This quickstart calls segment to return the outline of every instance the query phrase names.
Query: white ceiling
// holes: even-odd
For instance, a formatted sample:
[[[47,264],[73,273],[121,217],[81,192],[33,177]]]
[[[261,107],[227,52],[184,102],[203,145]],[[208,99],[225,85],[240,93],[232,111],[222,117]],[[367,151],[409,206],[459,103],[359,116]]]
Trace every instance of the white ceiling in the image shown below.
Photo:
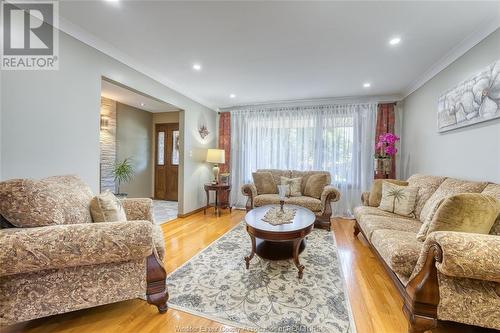
[[[132,106],[136,108],[154,113],[180,111],[180,109],[170,104],[155,99],[117,84],[112,83],[106,80],[101,80],[101,96]]]
[[[439,64],[464,48],[465,42],[476,36],[487,29],[491,32],[500,25],[500,1],[444,2],[248,2],[240,1],[222,2],[122,1],[117,2],[101,1],[76,1],[60,2],[61,28],[82,39],[92,40],[99,48],[184,94],[212,108],[272,101],[357,96],[404,95],[435,72]],[[389,46],[388,41],[392,36],[400,36],[403,41],[396,47]],[[204,67],[198,72],[191,69],[195,61]],[[365,82],[371,82],[371,88],[362,88]],[[233,99],[228,98],[231,93],[238,95]]]

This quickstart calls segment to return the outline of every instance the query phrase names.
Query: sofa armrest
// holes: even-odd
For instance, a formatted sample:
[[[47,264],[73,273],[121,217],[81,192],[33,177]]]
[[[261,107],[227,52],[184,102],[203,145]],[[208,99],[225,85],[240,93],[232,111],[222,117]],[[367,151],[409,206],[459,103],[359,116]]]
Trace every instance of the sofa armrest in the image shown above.
[[[500,258],[500,237],[495,235],[480,234],[448,231],[438,231],[430,234],[426,239],[416,266],[410,278],[410,281],[424,269],[426,258],[431,249],[435,249],[440,253],[439,258],[434,265],[441,274],[452,277],[467,278],[490,281],[500,282],[500,263],[497,258]]]
[[[361,196],[361,201],[364,207],[365,206],[369,206],[369,202],[370,192],[366,191],[368,192],[363,192]]]
[[[153,253],[152,223],[148,221],[132,221],[126,222],[89,223],[65,225],[58,225],[30,228],[13,228],[0,230],[0,276],[54,269],[126,261],[145,258]]]
[[[250,184],[245,184],[241,186],[241,191],[243,195],[248,197],[245,207],[246,207],[246,211],[250,211],[253,207],[253,201],[254,199],[257,195],[257,191],[256,186],[252,183],[248,183]]]
[[[326,186],[325,186],[322,192],[321,197],[321,201],[323,206],[330,202],[335,202],[339,200],[340,198],[340,192],[334,187],[330,185]]]
[[[140,220],[144,220],[148,221],[153,222],[153,201],[148,198],[127,198],[121,200],[127,217],[128,221]]]
[[[428,237],[429,242],[437,243],[440,247],[443,254],[441,262],[437,262],[436,266],[439,272],[445,275],[462,278],[469,278],[489,281],[500,282],[500,237],[494,235],[445,231],[439,231],[431,233]]]
[[[253,183],[250,183],[242,185],[241,190],[242,194],[245,196],[251,197],[253,198],[257,196],[257,191],[256,187]]]

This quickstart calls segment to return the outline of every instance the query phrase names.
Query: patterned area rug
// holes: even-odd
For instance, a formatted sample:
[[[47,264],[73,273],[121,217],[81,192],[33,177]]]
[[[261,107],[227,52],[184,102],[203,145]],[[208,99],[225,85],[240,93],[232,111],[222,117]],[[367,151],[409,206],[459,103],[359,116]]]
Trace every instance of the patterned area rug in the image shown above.
[[[159,225],[177,218],[178,210],[178,202],[170,201],[157,200],[153,200],[153,212],[155,224]]]
[[[303,280],[297,279],[297,270],[292,261],[268,261],[255,256],[251,261],[249,270],[245,269],[244,257],[250,250],[250,239],[242,222],[170,275],[167,281],[170,296],[169,303],[170,307],[229,325],[259,332],[317,332],[334,333],[355,332],[349,303],[332,233],[316,229],[307,237],[307,246],[300,256],[301,262],[305,267]]]

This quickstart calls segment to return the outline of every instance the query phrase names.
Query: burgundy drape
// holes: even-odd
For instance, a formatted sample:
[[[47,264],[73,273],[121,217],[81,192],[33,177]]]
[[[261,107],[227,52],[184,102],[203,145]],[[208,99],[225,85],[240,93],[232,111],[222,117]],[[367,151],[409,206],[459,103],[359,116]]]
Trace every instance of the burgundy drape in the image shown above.
[[[224,113],[220,113],[219,124],[219,141],[218,145],[219,149],[223,149],[225,152],[225,164],[219,165],[221,173],[228,173],[230,169],[230,152],[231,138],[230,119],[230,115],[229,111]],[[229,202],[229,199],[227,195],[227,191],[220,194],[221,197],[218,199],[222,202]]]
[[[379,104],[378,106],[376,126],[375,143],[378,142],[378,139],[381,134],[390,133],[394,133],[395,129],[395,116],[394,103],[387,103],[385,104]],[[394,156],[392,159],[391,172],[387,175],[375,172],[375,179],[385,178],[392,179],[396,178],[396,159]]]
[[[220,172],[225,173],[229,172],[230,168],[230,152],[231,138],[230,119],[230,115],[229,111],[224,113],[220,113],[219,126],[219,149],[225,150],[225,163],[222,165],[220,165]]]

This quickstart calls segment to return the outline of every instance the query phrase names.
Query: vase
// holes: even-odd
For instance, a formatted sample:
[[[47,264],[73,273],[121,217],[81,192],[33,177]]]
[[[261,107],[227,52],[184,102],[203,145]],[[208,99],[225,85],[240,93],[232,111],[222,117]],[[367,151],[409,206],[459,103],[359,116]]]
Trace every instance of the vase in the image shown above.
[[[392,159],[389,157],[376,157],[374,161],[375,163],[375,172],[380,174],[386,174],[384,175],[390,174],[392,165]]]

